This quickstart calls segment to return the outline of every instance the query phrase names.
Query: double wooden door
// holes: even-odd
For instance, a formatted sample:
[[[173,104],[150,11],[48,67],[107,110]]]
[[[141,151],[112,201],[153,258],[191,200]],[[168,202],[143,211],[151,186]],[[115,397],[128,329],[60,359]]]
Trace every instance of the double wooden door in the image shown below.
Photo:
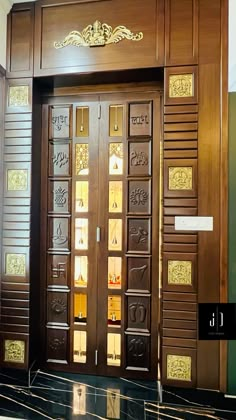
[[[42,292],[41,299],[42,353],[48,367],[77,372],[117,376],[157,378],[158,344],[159,210],[160,97],[157,92],[142,93],[104,94],[100,96],[55,97],[43,105],[42,180],[41,269]]]

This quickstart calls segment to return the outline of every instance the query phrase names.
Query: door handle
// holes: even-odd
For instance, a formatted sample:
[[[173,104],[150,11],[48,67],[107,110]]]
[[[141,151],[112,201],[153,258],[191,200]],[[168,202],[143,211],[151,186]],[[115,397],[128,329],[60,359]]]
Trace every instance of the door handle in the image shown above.
[[[101,240],[101,229],[102,228],[98,227],[96,229],[96,240],[98,244]]]

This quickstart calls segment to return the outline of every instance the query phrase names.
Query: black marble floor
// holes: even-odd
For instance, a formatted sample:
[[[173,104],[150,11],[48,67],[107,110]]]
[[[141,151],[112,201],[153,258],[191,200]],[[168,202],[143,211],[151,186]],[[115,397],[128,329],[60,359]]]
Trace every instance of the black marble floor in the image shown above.
[[[225,398],[222,394],[215,392],[168,388],[163,389],[157,382],[135,381],[119,378],[109,378],[48,372],[39,370],[32,373],[29,384],[27,375],[17,371],[4,371],[0,371],[0,419],[7,418],[40,420],[47,419],[59,420],[80,419],[88,420],[97,419],[143,420],[166,419],[215,419],[224,420],[229,419],[236,420],[236,399]]]

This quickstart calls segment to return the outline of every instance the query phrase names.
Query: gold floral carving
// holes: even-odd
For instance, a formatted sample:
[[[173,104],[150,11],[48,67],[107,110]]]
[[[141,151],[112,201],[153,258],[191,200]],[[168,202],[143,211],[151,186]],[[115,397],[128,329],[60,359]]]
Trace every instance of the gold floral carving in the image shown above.
[[[192,167],[169,167],[169,190],[191,190],[193,186],[193,171]]]
[[[12,107],[21,107],[28,106],[29,102],[29,86],[25,85],[27,86],[10,86],[9,89],[9,106]]]
[[[26,191],[28,187],[28,170],[22,169],[24,170],[19,169],[9,170],[7,172],[7,190],[10,191]]]
[[[109,155],[111,156],[115,155],[117,157],[121,159],[123,158],[123,144],[121,143],[110,143],[109,151]]]
[[[25,361],[25,341],[19,340],[5,340],[4,343],[4,361],[7,362],[20,363],[24,363]]]
[[[190,356],[174,355],[169,355],[168,353],[167,358],[167,379],[174,380],[191,381],[191,370],[192,360]]]
[[[182,75],[170,75],[169,78],[169,96],[170,98],[189,97],[193,97],[194,95],[194,78],[193,74],[186,74]]]
[[[94,23],[89,25],[80,32],[75,30],[70,32],[64,39],[63,41],[58,41],[54,42],[54,47],[57,49],[72,45],[79,47],[81,46],[86,47],[104,46],[108,44],[117,43],[125,39],[133,41],[139,41],[143,39],[143,34],[144,33],[140,32],[136,34],[132,33],[129,29],[124,26],[118,26],[114,29],[109,25],[101,22],[97,20]]]
[[[6,254],[6,270],[5,268],[6,275],[21,276],[25,276],[26,270],[26,258],[25,254]]]
[[[190,261],[175,261],[171,260],[169,261],[168,262],[168,284],[187,285],[191,285],[192,283],[192,262]]]
[[[88,151],[88,144],[76,144],[76,174],[78,175],[83,171],[87,169],[88,169],[89,152]]]

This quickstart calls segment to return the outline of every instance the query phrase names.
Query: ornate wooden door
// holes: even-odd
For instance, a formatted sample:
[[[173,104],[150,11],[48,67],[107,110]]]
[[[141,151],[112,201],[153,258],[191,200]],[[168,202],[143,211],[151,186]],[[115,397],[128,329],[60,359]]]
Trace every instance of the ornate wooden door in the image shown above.
[[[41,321],[45,360],[49,367],[57,369],[62,368],[70,371],[118,376],[157,378],[158,340],[159,220],[159,194],[160,102],[159,94],[146,92],[67,98],[52,98],[43,108],[43,154],[45,158],[42,165],[42,290]]]

